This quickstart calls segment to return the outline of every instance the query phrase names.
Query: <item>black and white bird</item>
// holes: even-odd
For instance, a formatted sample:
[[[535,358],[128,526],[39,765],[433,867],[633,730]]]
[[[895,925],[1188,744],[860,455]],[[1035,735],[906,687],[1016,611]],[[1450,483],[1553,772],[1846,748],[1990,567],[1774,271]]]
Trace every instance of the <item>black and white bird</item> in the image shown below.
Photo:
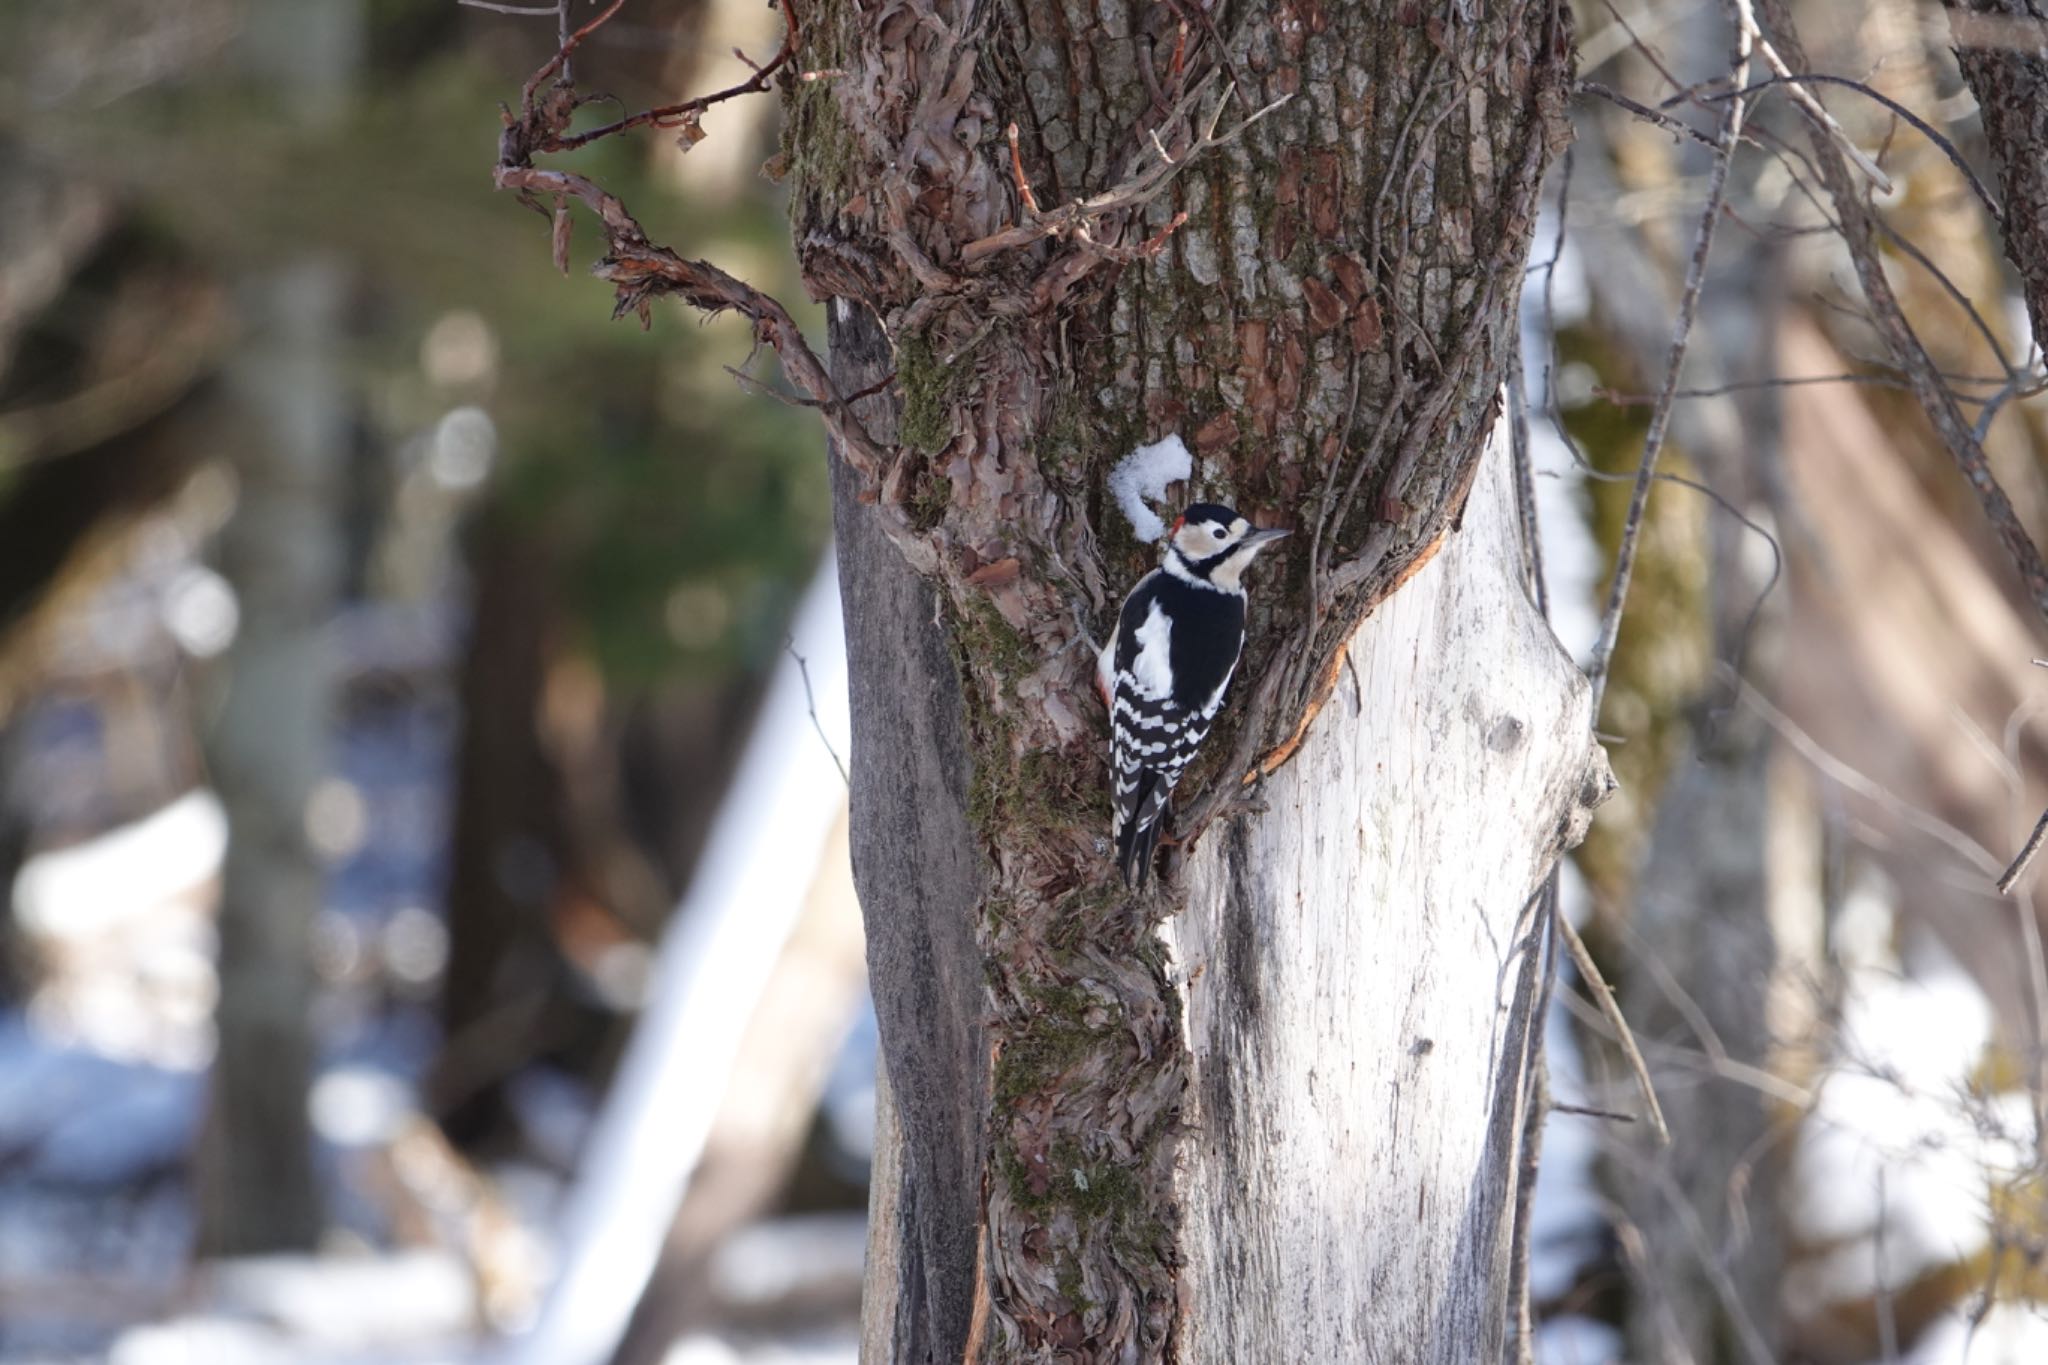
[[[1098,656],[1098,687],[1111,714],[1116,856],[1127,886],[1143,887],[1166,819],[1171,791],[1207,735],[1220,708],[1246,638],[1246,595],[1242,575],[1258,552],[1290,532],[1256,529],[1233,509],[1208,502],[1189,505],[1169,531],[1160,566],[1141,579],[1123,603],[1115,631]]]

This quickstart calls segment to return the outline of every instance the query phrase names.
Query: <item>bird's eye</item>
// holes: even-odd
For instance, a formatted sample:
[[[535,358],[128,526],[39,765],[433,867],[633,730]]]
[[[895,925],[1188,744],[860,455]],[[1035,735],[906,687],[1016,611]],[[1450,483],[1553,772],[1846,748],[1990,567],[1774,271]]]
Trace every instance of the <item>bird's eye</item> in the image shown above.
[[[1221,527],[1215,527],[1212,533],[1216,539],[1223,539],[1227,532]]]

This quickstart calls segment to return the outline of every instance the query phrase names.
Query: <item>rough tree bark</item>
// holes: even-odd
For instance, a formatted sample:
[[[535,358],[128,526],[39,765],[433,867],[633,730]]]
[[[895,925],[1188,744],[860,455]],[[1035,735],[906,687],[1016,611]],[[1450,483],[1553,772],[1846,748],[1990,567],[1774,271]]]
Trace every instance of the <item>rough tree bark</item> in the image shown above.
[[[1172,8],[897,5],[828,4],[807,16],[802,65],[846,74],[793,88],[787,158],[806,282],[829,306],[837,393],[894,386],[851,407],[886,465],[867,472],[843,439],[836,486],[854,682],[855,850],[900,1149],[875,1233],[894,1311],[869,1312],[868,1359],[1473,1359],[1500,1351],[1538,935],[1524,908],[1583,804],[1605,791],[1575,678],[1526,599],[1504,453],[1493,462],[1461,538],[1360,635],[1358,623],[1443,541],[1472,487],[1505,362],[1539,179],[1559,140],[1569,29],[1552,5],[1282,7],[1183,31]],[[1134,900],[1111,883],[1100,722],[1076,617],[1099,635],[1121,590],[1151,561],[1102,493],[1108,468],[1135,445],[1177,431],[1198,455],[1194,488],[1301,531],[1293,561],[1263,577],[1229,753],[1184,788],[1218,791],[1297,733],[1350,663],[1358,679],[1265,788],[1266,815],[1234,812],[1211,828],[1166,896]],[[1167,195],[1130,205],[1220,110],[1225,129],[1284,95],[1291,101],[1235,138],[1192,157]],[[1108,192],[1120,212],[1033,210]],[[1171,956],[1156,927],[1184,905]]]
[[[1960,68],[1982,111],[1985,136],[1997,160],[2006,252],[2020,274],[2035,334],[2048,346],[2048,7],[2039,0],[1946,0]]]
[[[870,1312],[870,1361],[1366,1359],[1466,1362],[1499,1353],[1543,929],[1530,897],[1607,785],[1579,682],[1530,606],[1503,440],[1486,466],[1540,182],[1562,141],[1573,43],[1560,0],[1278,4],[1241,12],[1068,0],[822,0],[789,10],[785,50],[732,90],[571,135],[574,88],[538,72],[501,140],[498,185],[555,205],[562,257],[571,197],[597,211],[621,313],[664,295],[745,314],[831,430],[853,687],[855,859],[899,1149],[880,1164],[901,1180],[878,1193]],[[1182,845],[1157,892],[1126,895],[1107,856],[1106,738],[1085,637],[1105,631],[1123,589],[1153,562],[1104,493],[1108,472],[1134,445],[1183,435],[1199,461],[1189,488],[1299,533],[1260,579],[1236,698],[1175,818]],[[652,244],[614,196],[532,158],[649,122],[694,133],[703,107],[776,81],[784,88],[794,236],[807,288],[828,305],[832,367],[818,361],[781,305],[713,267]],[[1246,774],[1267,775],[1264,806],[1239,801]],[[1171,951],[1158,928],[1184,908]]]

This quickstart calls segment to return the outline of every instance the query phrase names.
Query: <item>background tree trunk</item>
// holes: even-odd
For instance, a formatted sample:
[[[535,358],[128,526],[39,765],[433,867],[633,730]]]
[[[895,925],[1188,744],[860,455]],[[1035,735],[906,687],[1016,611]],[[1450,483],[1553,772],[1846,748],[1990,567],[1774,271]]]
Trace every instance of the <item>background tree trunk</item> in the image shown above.
[[[1282,6],[1227,20],[1171,8],[910,3],[871,11],[831,2],[806,17],[803,63],[845,75],[793,86],[785,159],[807,285],[828,303],[838,392],[894,387],[837,410],[839,531],[853,673],[855,856],[899,1151],[883,1161],[873,1265],[894,1268],[893,1313],[868,1312],[870,1359],[1224,1360],[1304,1357],[1466,1361],[1502,1335],[1539,938],[1528,901],[1604,780],[1572,672],[1529,604],[1503,452],[1453,547],[1360,638],[1358,624],[1452,534],[1494,421],[1542,171],[1562,139],[1569,22],[1553,4]],[[1107,858],[1106,737],[1082,632],[1105,633],[1122,591],[1154,561],[1104,495],[1108,470],[1135,445],[1183,435],[1199,462],[1184,497],[1212,496],[1301,533],[1253,590],[1253,642],[1206,769],[1182,782],[1182,833],[1222,816],[1159,894],[1125,895]],[[1225,811],[1239,775],[1270,750],[1267,814]],[[1278,755],[1335,688],[1340,694],[1290,767]],[[1285,97],[1288,103],[1214,147],[1197,140]],[[1156,928],[1185,905],[1176,962]],[[849,415],[865,425],[871,449],[845,446]]]
[[[313,1172],[308,1097],[316,1058],[309,1007],[313,994],[312,934],[323,893],[324,869],[308,835],[308,804],[326,766],[333,671],[324,624],[332,612],[341,566],[341,536],[329,500],[345,446],[342,402],[332,364],[344,281],[333,265],[305,261],[257,291],[260,350],[242,358],[236,373],[255,426],[234,452],[239,508],[221,536],[220,564],[240,603],[240,628],[227,656],[227,692],[207,736],[205,758],[231,826],[219,909],[219,1045],[202,1185],[202,1246],[215,1255],[310,1249],[325,1223]]]
[[[348,404],[340,366],[348,274],[335,260],[304,255],[246,288],[253,343],[230,371],[253,430],[235,444],[238,510],[221,536],[221,566],[240,603],[240,629],[229,652],[226,695],[207,739],[207,763],[231,825],[219,910],[219,1045],[203,1185],[202,1246],[215,1256],[312,1248],[325,1221],[313,1169],[308,1099],[314,1068],[312,934],[323,897],[325,870],[308,831],[309,799],[327,766],[333,677],[327,626],[340,592],[345,548],[335,500],[348,447]],[[358,5],[297,1],[265,9],[245,33],[245,58],[287,115],[305,127],[330,125],[347,111],[362,54],[362,14]]]

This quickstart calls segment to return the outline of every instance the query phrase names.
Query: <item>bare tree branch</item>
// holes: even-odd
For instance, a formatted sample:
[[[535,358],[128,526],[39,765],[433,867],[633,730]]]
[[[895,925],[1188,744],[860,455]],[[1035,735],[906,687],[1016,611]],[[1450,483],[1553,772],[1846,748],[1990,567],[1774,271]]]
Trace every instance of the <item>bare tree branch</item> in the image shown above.
[[[614,318],[632,312],[650,326],[652,299],[674,293],[707,314],[736,310],[753,322],[756,340],[774,348],[791,383],[822,415],[843,459],[884,493],[892,491],[895,453],[870,437],[787,311],[777,300],[706,262],[689,260],[651,241],[621,200],[586,177],[571,172],[534,167],[534,155],[569,150],[637,125],[672,126],[719,102],[769,89],[771,75],[791,62],[802,38],[792,6],[783,4],[787,34],[781,52],[746,81],[709,95],[636,115],[583,135],[565,136],[567,124],[582,100],[564,78],[541,90],[572,52],[618,12],[625,0],[618,0],[572,34],[524,86],[520,113],[505,112],[494,182],[540,208],[542,199],[554,199],[553,242],[557,264],[567,267],[568,223],[560,209],[570,199],[582,202],[599,218],[609,250],[592,271],[615,287]]]
[[[1585,986],[1611,1029],[1610,1037],[1627,1061],[1645,1105],[1646,1117],[1660,1145],[1669,1145],[1671,1138],[1648,1068],[1631,1030],[1622,1015],[1619,1006],[1582,939],[1566,917],[1560,914],[1553,917],[1553,926],[1567,950]]]
[[[1609,590],[1588,672],[1593,687],[1593,715],[1597,723],[1630,583],[1649,493],[1654,481],[1691,330],[1705,280],[1705,269],[1716,225],[1726,200],[1729,168],[1742,131],[1748,103],[1739,96],[1726,102],[1715,158],[1674,327],[1663,387],[1650,421]],[[1738,74],[1747,69],[1754,27],[1746,22],[1740,29],[1736,59]],[[1740,9],[1747,9],[1747,0],[1735,0]]]
[[[1776,86],[1789,86],[1793,90],[1803,109],[1812,98],[1803,88],[1810,84],[1830,84],[1853,90],[1879,104],[1927,138],[1963,176],[1974,194],[1996,221],[2003,221],[2003,211],[1999,203],[1951,141],[1923,119],[1902,104],[1863,82],[1832,74],[1787,72],[1744,87],[1741,91],[1704,96],[1707,101],[1726,100],[1736,94],[1749,95]]]
[[[785,2],[781,7],[787,28],[783,45],[767,63],[759,65],[747,62],[754,72],[748,79],[716,92],[684,101],[678,104],[645,110],[583,133],[559,137],[538,151],[568,151],[636,127],[651,125],[663,128],[694,128],[697,117],[705,110],[715,105],[744,95],[767,92],[772,87],[774,75],[794,60],[801,38],[793,5]],[[746,61],[744,55],[735,50],[735,55]]]
[[[1979,503],[2022,580],[2033,605],[2048,619],[2048,566],[1992,470],[1981,443],[1899,305],[1885,274],[1876,245],[1872,211],[1857,193],[1833,136],[1821,125],[1813,130],[1812,149],[1823,181],[1842,226],[1842,233],[1870,308],[1870,320],[1884,340],[1893,362],[1907,377],[1925,413],[1978,497]],[[1805,55],[1783,0],[1760,0],[1779,43],[1796,65],[1806,67]]]
[[[1882,192],[1891,193],[1894,187],[1888,176],[1858,147],[1841,126],[1812,93],[1794,80],[1790,69],[1757,24],[1752,0],[1735,0],[1735,10],[1745,41],[1752,44],[1780,79],[1794,82],[1792,88],[1793,97],[1814,123],[1826,129],[1837,145]]]

